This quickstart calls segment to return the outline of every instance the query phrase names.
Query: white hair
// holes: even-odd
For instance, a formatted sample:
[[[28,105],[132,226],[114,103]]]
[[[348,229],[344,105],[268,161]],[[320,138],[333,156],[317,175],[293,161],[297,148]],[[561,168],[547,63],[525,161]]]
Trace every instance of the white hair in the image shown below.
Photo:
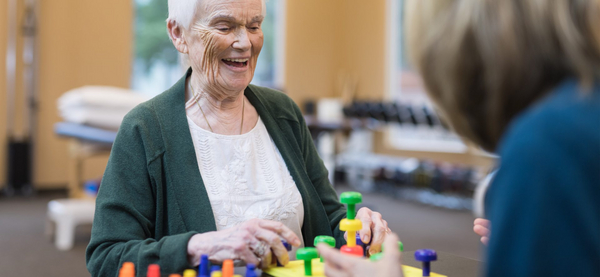
[[[169,15],[167,21],[174,21],[185,29],[189,29],[195,16],[196,10],[198,6],[202,0],[168,0],[168,9]],[[266,0],[262,0],[262,11],[263,15],[266,15]]]

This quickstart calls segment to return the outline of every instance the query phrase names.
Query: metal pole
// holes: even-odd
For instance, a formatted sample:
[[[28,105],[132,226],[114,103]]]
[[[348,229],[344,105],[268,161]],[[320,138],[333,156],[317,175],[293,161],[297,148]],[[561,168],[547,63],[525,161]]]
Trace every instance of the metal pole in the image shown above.
[[[14,137],[14,121],[15,109],[16,79],[17,33],[17,0],[8,0],[7,18],[8,20],[8,29],[6,59],[6,81],[7,99],[6,103],[7,107],[7,137]]]
[[[36,0],[27,0],[25,14],[23,21],[22,30],[24,38],[23,54],[24,70],[24,85],[25,95],[24,93],[26,107],[25,110],[24,121],[26,125],[26,138],[28,138],[32,143],[35,131],[35,121],[37,86],[37,67],[38,63],[37,54],[37,11],[38,9]]]
[[[26,4],[25,15],[23,19],[22,32],[24,38],[23,53],[24,72],[23,76],[24,86],[25,109],[24,124],[26,125],[24,142],[28,149],[23,154],[28,156],[26,163],[27,169],[25,179],[29,181],[22,186],[22,194],[29,195],[33,193],[33,171],[34,143],[36,124],[36,117],[37,105],[36,101],[37,81],[37,67],[38,63],[37,46],[37,15],[38,9],[37,0],[26,0]]]

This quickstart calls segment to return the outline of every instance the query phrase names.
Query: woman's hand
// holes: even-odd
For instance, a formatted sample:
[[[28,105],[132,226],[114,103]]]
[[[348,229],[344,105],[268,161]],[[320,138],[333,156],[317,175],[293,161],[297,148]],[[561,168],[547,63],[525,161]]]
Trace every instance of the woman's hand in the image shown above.
[[[483,244],[487,246],[489,241],[490,231],[490,227],[491,225],[490,221],[482,218],[476,218],[474,222],[474,226],[473,229],[475,233],[481,236],[481,239],[480,239]]]
[[[368,208],[364,207],[359,209],[356,215],[356,219],[361,220],[362,224],[362,229],[358,232],[362,241],[365,245],[370,242],[369,250],[369,254],[373,254],[377,253],[381,251],[381,246],[387,234],[391,232],[391,231],[388,227],[387,221],[383,220],[382,215],[378,212],[374,212]],[[346,231],[344,237],[348,240]]]
[[[325,275],[330,277],[351,276],[361,277],[365,276],[376,277],[403,277],[401,261],[401,254],[398,248],[398,237],[394,234],[386,235],[385,242],[385,252],[383,257],[380,261],[374,262],[358,257],[343,254],[323,243],[317,245],[320,255],[325,259]]]
[[[190,264],[197,266],[200,261],[201,254],[208,254],[210,260],[219,262],[229,259],[235,260],[240,259],[248,263],[256,264],[263,269],[272,263],[272,254],[276,257],[279,262],[284,265],[288,263],[289,259],[288,253],[280,239],[284,239],[293,246],[298,246],[301,244],[300,240],[293,231],[281,223],[269,220],[257,219],[252,219],[234,227],[224,230],[193,235],[188,243],[187,251]]]

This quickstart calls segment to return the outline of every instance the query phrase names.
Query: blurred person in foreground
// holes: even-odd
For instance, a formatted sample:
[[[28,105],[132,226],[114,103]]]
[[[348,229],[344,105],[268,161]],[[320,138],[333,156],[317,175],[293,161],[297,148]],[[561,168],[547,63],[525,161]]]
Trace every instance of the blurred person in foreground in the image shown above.
[[[486,196],[486,219],[474,222],[485,243],[488,239],[484,276],[599,276],[600,272],[600,0],[412,0],[407,2],[407,40],[412,61],[422,76],[428,93],[457,133],[500,156],[500,166]],[[384,262],[374,263],[346,256],[323,245],[318,246],[326,262],[327,276],[402,276],[399,253],[394,245],[393,236],[387,237]]]
[[[318,155],[299,108],[283,93],[266,88],[250,85],[263,43],[262,23],[266,9],[264,0],[169,0],[168,34],[177,50],[188,56],[191,66],[183,78],[171,88],[153,99],[138,106],[125,117],[116,139],[98,196],[91,241],[86,251],[87,267],[93,276],[115,276],[123,261],[132,261],[141,275],[151,263],[160,265],[162,272],[173,273],[198,265],[202,254],[208,255],[210,260],[218,263],[226,259],[242,260],[265,267],[272,263],[273,254],[281,264],[286,264],[290,258],[280,239],[285,239],[295,247],[312,246],[316,235],[334,236],[339,246],[345,243],[343,234],[337,226],[346,213],[328,179],[328,173]],[[372,251],[377,253],[388,229],[380,214],[363,207],[356,215],[364,224],[360,234],[364,242],[372,241]]]

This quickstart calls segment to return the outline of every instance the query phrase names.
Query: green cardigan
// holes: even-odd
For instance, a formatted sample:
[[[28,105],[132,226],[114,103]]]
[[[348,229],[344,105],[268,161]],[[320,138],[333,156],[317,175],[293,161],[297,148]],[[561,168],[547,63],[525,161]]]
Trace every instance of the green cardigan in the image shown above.
[[[185,79],[192,73],[189,69],[187,74],[171,88],[151,100],[136,107],[124,119],[115,141],[96,202],[96,208],[91,240],[86,251],[87,268],[93,276],[118,276],[118,271],[123,262],[130,261],[136,265],[137,276],[144,276],[148,265],[154,263],[160,265],[162,273],[180,272],[192,266],[187,262],[187,243],[192,235],[216,230],[215,221],[207,193],[200,174],[185,112]],[[245,90],[244,94],[257,111],[284,160],[303,199],[304,219],[302,230],[305,246],[312,246],[316,235],[330,235],[336,238],[338,247],[344,244],[343,234],[338,227],[340,220],[345,217],[345,211],[328,179],[328,173],[318,155],[300,110],[290,98],[280,92],[266,88],[250,85]]]

